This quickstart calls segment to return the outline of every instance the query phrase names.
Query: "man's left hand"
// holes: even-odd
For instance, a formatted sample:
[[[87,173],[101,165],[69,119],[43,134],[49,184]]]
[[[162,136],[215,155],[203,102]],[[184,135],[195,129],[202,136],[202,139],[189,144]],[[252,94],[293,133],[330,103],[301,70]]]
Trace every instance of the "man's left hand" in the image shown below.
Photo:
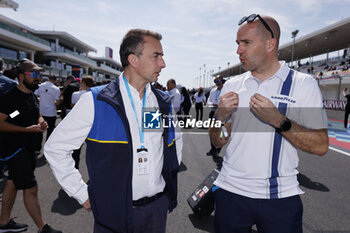
[[[250,108],[257,117],[261,120],[277,128],[280,127],[280,124],[285,118],[279,111],[273,103],[267,98],[257,93],[252,96],[249,105],[250,103]]]
[[[48,127],[48,125],[46,121],[41,121],[43,122],[38,123],[39,128],[44,131],[46,131]]]

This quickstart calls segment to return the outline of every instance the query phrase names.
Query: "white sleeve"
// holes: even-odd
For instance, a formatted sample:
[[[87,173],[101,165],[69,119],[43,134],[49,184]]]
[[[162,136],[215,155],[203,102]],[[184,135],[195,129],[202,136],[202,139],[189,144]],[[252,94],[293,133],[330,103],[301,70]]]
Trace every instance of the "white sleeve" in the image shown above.
[[[299,116],[297,122],[298,123],[307,128],[314,129],[328,129],[328,120],[327,115],[325,109],[323,105],[323,98],[320,90],[316,80],[312,76],[304,79],[301,85],[302,91],[302,95],[298,96]]]
[[[229,91],[233,91],[229,89],[230,83],[228,80],[227,82],[225,82],[222,89],[221,88],[220,96],[221,96],[229,92]]]
[[[174,130],[175,130],[175,141],[177,156],[179,164],[180,165],[182,160],[182,156],[183,142],[181,129],[178,124],[177,125]],[[175,114],[175,119],[172,120],[177,121],[178,121],[177,117]],[[172,111],[174,112],[174,107]]]
[[[79,93],[80,92],[73,92],[71,99],[71,103],[75,105],[77,102],[79,98],[78,99]]]
[[[213,104],[214,103],[214,99],[213,101],[214,97],[214,93],[213,95],[214,91],[215,88],[213,88],[210,92],[210,94],[208,98],[207,105],[209,106]]]
[[[60,100],[60,92],[59,88],[57,89],[56,90],[55,100]]]
[[[92,94],[91,92],[85,94],[65,118],[55,129],[44,146],[44,154],[51,168],[53,173],[57,180],[68,195],[75,198],[82,205],[88,198],[87,186],[83,180],[81,175],[78,170],[73,167],[75,163],[71,155],[73,150],[80,148],[89,133],[93,123],[94,117],[94,106]]]
[[[175,136],[176,146],[177,156],[179,164],[180,166],[182,159],[182,155],[183,143],[182,134],[181,130],[177,127],[175,130]]]
[[[173,102],[173,106],[177,114],[178,110],[179,111],[181,103],[181,94],[178,92],[176,92],[174,96]]]
[[[40,95],[40,91],[41,89],[39,85],[39,88],[34,91],[34,95],[39,96]]]

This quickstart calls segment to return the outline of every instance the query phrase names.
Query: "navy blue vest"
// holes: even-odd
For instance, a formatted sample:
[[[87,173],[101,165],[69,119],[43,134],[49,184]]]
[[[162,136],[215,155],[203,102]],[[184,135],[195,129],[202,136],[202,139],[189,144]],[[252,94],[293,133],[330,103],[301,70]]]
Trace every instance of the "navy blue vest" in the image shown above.
[[[86,161],[90,180],[88,188],[90,201],[95,220],[100,225],[113,232],[132,232],[133,228],[132,217],[132,167],[133,161],[132,138],[119,86],[119,77],[107,86],[96,87],[91,89],[94,100],[94,122],[87,139]],[[164,128],[163,134],[164,146],[163,152],[164,160],[162,175],[166,183],[165,191],[169,198],[169,211],[173,210],[177,204],[177,174],[179,165],[176,152],[174,127],[170,128]],[[152,87],[153,92],[157,98],[161,113],[168,115],[171,109],[171,101],[168,95],[157,90]]]

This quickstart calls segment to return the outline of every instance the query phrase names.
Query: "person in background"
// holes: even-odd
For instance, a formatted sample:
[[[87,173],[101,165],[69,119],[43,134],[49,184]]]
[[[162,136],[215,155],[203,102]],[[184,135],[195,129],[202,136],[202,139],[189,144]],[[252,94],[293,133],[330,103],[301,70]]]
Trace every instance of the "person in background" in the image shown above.
[[[207,102],[208,106],[211,107],[211,110],[209,114],[209,118],[213,120],[214,116],[216,110],[219,103],[219,99],[221,91],[222,87],[223,89],[224,80],[222,76],[218,75],[217,75],[214,80],[214,82],[216,85],[216,87],[212,88]],[[211,148],[209,152],[207,152],[207,155],[218,156],[221,150],[221,148],[216,148],[210,140]]]
[[[3,74],[3,69],[4,61],[0,56],[0,96],[5,94],[13,88],[17,86],[18,83],[12,79],[13,78],[15,78],[14,74],[13,76],[14,77],[10,78]],[[0,161],[0,177],[2,177],[3,176],[5,171],[6,171],[6,165],[5,161],[1,160]],[[2,192],[0,195],[0,200],[2,197]]]
[[[18,83],[12,79],[4,75],[2,71],[3,71],[4,60],[0,57],[0,95],[2,95],[6,93],[16,86],[17,86]]]
[[[77,103],[81,96],[87,92],[90,88],[94,86],[94,81],[92,76],[84,76],[81,81],[80,91],[74,92],[73,91],[72,97],[72,101],[71,99],[72,104],[71,108],[73,108],[76,103]],[[81,151],[81,147],[78,149],[73,151],[72,156],[75,162],[74,168],[79,169],[80,155]]]
[[[185,128],[186,126],[187,128],[186,123],[190,117],[189,114],[192,104],[187,88],[183,87],[182,86],[181,92],[182,98],[181,107],[180,107],[182,112],[184,116]]]
[[[203,103],[205,106],[206,102],[204,93],[202,88],[201,86],[198,90],[198,92],[194,94],[195,103],[196,117],[196,121],[201,120],[202,122],[203,114]]]
[[[72,104],[71,101],[73,92],[79,91],[80,87],[80,83],[78,82],[74,76],[70,75],[71,76],[68,76],[66,81],[64,85],[65,87],[62,92],[62,99],[63,97],[62,104],[61,115],[62,119],[70,112]]]
[[[176,87],[176,81],[173,79],[169,79],[167,82],[167,90],[169,94],[171,99],[172,105],[176,114],[179,114],[181,102],[181,95],[179,91]]]
[[[299,195],[303,193],[297,179],[298,149],[321,156],[328,151],[328,119],[324,108],[322,95],[316,80],[312,76],[293,70],[283,61],[278,62],[278,47],[280,35],[280,28],[276,20],[271,17],[254,14],[240,19],[236,41],[238,45],[237,51],[243,68],[246,72],[226,82],[221,92],[218,108],[215,113],[215,119],[223,122],[230,121],[231,137],[221,137],[221,127],[210,128],[209,133],[214,146],[221,147],[228,142],[227,148],[220,173],[214,184],[215,213],[214,220],[215,229],[217,233],[246,233],[251,232],[251,227],[255,224],[258,232],[279,233],[302,233],[303,229],[302,223],[303,209],[302,203]]]
[[[53,131],[54,130],[57,116],[57,109],[60,104],[60,92],[59,88],[55,85],[56,83],[56,76],[50,76],[48,80],[48,81],[45,82],[39,85],[39,88],[33,93],[40,98],[40,112],[43,117],[48,124],[46,139],[47,140]]]
[[[22,60],[15,69],[19,82],[17,87],[13,88],[8,92],[0,97],[0,144],[1,142],[0,154],[5,155],[6,157],[9,174],[7,182],[3,192],[3,198],[0,219],[0,232],[19,232],[27,229],[28,225],[15,222],[14,218],[10,218],[12,209],[15,202],[18,189],[23,191],[23,199],[25,208],[39,229],[38,233],[63,233],[54,229],[49,226],[43,218],[38,198],[38,186],[34,173],[36,162],[35,149],[40,140],[38,133],[43,133],[47,128],[47,124],[44,119],[40,116],[38,100],[32,92],[38,88],[40,72],[45,70],[29,60]]]
[[[344,96],[347,100],[347,102],[345,106],[345,110],[344,123],[344,128],[347,129],[348,122],[348,118],[350,111],[350,94],[348,93],[348,89],[346,88],[344,88],[343,93]]]

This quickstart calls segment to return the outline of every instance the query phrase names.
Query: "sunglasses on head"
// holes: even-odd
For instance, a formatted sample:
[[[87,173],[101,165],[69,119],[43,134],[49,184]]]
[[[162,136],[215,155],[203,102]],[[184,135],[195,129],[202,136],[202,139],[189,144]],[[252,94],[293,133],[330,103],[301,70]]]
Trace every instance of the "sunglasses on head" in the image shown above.
[[[239,22],[238,25],[240,25],[244,23],[246,20],[248,24],[249,23],[252,22],[257,18],[259,18],[261,22],[262,22],[264,26],[271,34],[272,38],[274,38],[274,35],[271,28],[270,27],[262,17],[258,14],[252,14],[248,16],[244,16]]]
[[[34,79],[36,78],[39,78],[40,76],[40,72],[24,72],[24,74],[32,76],[30,77]]]
[[[223,81],[219,79],[220,80],[214,80],[214,83],[221,83]]]

